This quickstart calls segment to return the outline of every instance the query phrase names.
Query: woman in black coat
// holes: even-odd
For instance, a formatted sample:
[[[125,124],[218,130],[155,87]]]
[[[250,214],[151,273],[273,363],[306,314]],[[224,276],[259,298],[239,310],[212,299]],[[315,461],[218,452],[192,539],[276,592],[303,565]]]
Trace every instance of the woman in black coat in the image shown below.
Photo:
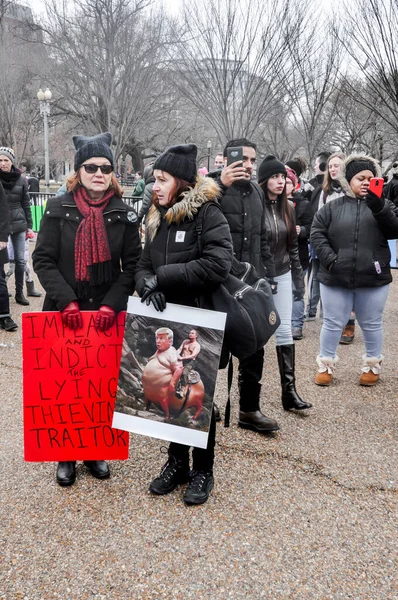
[[[25,266],[25,249],[26,231],[32,229],[32,220],[27,180],[15,166],[15,154],[11,148],[4,147],[0,147],[0,180],[3,186],[8,206],[9,232],[14,252],[15,270],[15,284],[16,288],[15,301],[24,306],[28,306],[29,302],[26,298],[23,293]]]
[[[146,244],[136,272],[136,289],[143,301],[152,302],[156,310],[164,310],[166,302],[198,307],[202,305],[201,299],[207,291],[226,279],[232,266],[232,243],[228,225],[216,201],[220,191],[216,183],[210,178],[198,178],[196,165],[197,147],[191,144],[171,147],[158,158],[153,165],[155,180],[153,189],[154,199],[146,221]],[[169,457],[160,474],[150,485],[150,492],[163,495],[171,492],[181,483],[189,482],[184,498],[185,504],[201,504],[206,502],[214,484],[213,471],[215,436],[215,419],[212,411],[207,450],[193,448],[193,472],[189,471],[189,446],[171,442],[168,452]],[[198,243],[197,220],[201,211],[203,216],[200,253]]]
[[[370,179],[380,175],[380,168],[374,159],[368,156],[354,155],[347,158],[344,165],[344,172],[341,182],[345,195],[325,204],[315,215],[311,231],[311,242],[320,262],[319,277],[323,310],[323,322],[320,339],[320,351],[317,361],[319,369],[315,379],[315,384],[326,386],[330,384],[337,359],[336,352],[342,331],[352,311],[356,314],[357,320],[362,330],[366,351],[359,384],[366,386],[374,385],[379,379],[382,360],[382,318],[391,280],[389,240],[398,238],[398,208],[390,201],[369,192]]]
[[[8,291],[5,276],[4,265],[8,262],[7,243],[9,231],[9,214],[7,201],[1,181],[0,182],[0,328],[8,332],[15,331],[18,327],[16,323],[11,319]]]
[[[67,185],[68,193],[49,200],[41,223],[33,258],[33,266],[46,293],[43,306],[44,311],[61,311],[64,325],[74,330],[82,327],[81,310],[97,311],[95,326],[100,331],[105,331],[113,325],[117,313],[126,309],[128,298],[134,291],[134,274],[141,251],[137,225],[129,220],[129,207],[122,202],[122,193],[114,174],[114,159],[110,146],[112,138],[111,133],[104,133],[93,137],[75,136],[73,140],[76,148],[75,161],[75,174],[68,179]],[[66,486],[74,483],[76,475],[74,461],[58,463],[57,480],[60,485]],[[105,461],[84,461],[92,475],[100,479],[109,477],[109,468]]]

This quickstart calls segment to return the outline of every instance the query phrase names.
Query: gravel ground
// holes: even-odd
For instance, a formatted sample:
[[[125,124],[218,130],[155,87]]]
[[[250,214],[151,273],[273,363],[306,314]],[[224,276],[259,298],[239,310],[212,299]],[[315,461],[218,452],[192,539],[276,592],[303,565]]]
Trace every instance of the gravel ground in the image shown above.
[[[237,428],[237,388],[233,388],[233,409],[230,429],[218,426],[215,473],[215,489],[206,505],[199,507],[184,507],[181,487],[167,497],[152,497],[147,486],[164,461],[160,441],[131,435],[129,461],[111,463],[112,475],[108,481],[95,481],[79,463],[76,485],[63,489],[56,484],[54,463],[24,463],[21,400],[21,334],[0,332],[0,361],[3,384],[0,393],[0,452],[2,477],[0,515],[0,598],[5,600],[74,599],[214,600],[219,599],[398,599],[398,416],[397,407],[398,309],[395,301],[398,291],[398,282],[392,285],[385,317],[385,357],[382,380],[374,389],[358,387],[363,345],[359,330],[352,345],[339,348],[340,361],[333,386],[321,389],[313,384],[321,320],[305,324],[305,339],[297,343],[297,388],[315,407],[305,415],[286,414],[281,408],[276,357],[273,342],[267,346],[262,395],[263,412],[277,419],[282,430],[273,436],[264,436]],[[217,401],[222,411],[225,404],[226,374],[222,372],[218,382]],[[21,307],[11,302],[12,316],[20,323]],[[31,299],[31,310],[41,309],[41,299]]]

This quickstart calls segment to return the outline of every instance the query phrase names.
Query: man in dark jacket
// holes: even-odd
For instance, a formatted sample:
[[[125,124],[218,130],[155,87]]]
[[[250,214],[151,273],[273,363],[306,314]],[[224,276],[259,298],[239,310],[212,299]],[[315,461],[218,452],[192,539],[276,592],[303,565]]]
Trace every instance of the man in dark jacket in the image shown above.
[[[229,141],[224,150],[224,167],[217,179],[223,194],[220,200],[221,207],[230,227],[234,250],[234,255],[237,260],[249,263],[254,266],[259,276],[268,278],[276,292],[276,285],[273,280],[275,273],[273,259],[269,248],[265,226],[265,203],[263,194],[260,187],[252,181],[252,177],[256,158],[256,145],[248,140],[244,138]],[[239,426],[261,432],[278,431],[279,427],[276,421],[265,416],[260,410],[260,403],[261,381],[264,358],[264,350],[262,349],[250,357],[240,361],[238,381],[240,396]],[[243,161],[227,165],[227,151],[228,147],[243,147]]]

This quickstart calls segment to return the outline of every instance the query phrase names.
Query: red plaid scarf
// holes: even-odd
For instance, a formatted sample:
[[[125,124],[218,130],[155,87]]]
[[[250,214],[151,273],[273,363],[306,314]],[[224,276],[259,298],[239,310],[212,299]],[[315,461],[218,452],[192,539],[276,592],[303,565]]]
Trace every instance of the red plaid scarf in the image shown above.
[[[81,297],[89,293],[89,287],[110,281],[112,276],[111,255],[103,215],[104,211],[114,193],[113,189],[109,191],[98,201],[92,200],[84,187],[80,186],[73,193],[76,205],[83,218],[77,230],[75,244],[75,275],[80,291],[77,296]]]

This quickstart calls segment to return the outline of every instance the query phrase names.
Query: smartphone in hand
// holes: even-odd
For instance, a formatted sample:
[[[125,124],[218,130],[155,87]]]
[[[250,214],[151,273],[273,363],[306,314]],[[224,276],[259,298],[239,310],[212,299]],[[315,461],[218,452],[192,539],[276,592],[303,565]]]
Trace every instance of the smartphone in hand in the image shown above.
[[[227,150],[227,166],[235,162],[240,161],[243,163],[243,147],[228,147]]]
[[[381,198],[383,191],[384,183],[384,179],[381,177],[374,177],[370,179],[370,184],[368,189],[379,198]]]

